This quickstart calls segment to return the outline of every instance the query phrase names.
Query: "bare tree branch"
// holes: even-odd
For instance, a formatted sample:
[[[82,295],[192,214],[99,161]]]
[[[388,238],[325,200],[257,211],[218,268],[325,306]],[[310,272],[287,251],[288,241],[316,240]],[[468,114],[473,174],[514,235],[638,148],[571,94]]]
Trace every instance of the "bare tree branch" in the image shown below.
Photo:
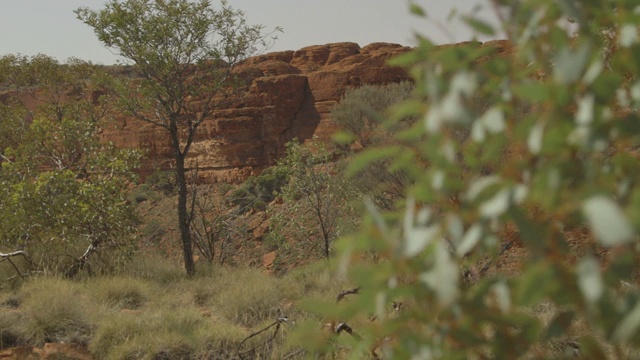
[[[242,341],[238,346],[237,355],[242,359],[244,359],[243,355],[249,353],[257,348],[262,345],[266,345],[274,340],[280,328],[283,323],[288,323],[289,321],[287,317],[281,317],[277,319],[276,318],[275,322],[260,330],[251,334]],[[265,342],[255,346],[243,352],[240,352],[240,349],[245,342],[250,339],[268,330],[275,326],[275,329],[273,333],[270,338],[265,341]]]
[[[340,302],[343,298],[349,295],[355,294],[359,294],[360,288],[361,287],[357,287],[352,289],[346,290],[344,290],[339,293],[337,297],[336,302]]]
[[[1,253],[0,251],[0,262],[4,261],[8,261],[16,271],[17,275],[24,279],[24,275],[19,269],[15,263],[11,260],[11,258],[17,256],[22,256],[32,267],[33,263],[33,262],[28,254],[24,251],[13,251],[15,252],[7,253]]]

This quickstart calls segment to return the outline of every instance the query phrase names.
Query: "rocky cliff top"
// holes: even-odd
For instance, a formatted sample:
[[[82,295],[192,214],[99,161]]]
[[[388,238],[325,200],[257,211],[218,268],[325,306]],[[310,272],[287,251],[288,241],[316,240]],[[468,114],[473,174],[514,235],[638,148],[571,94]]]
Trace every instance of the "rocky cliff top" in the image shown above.
[[[375,43],[362,47],[355,43],[335,43],[306,47],[296,51],[274,52],[248,58],[234,69],[248,79],[250,84],[245,92],[239,95],[225,107],[217,110],[212,118],[201,125],[198,135],[190,151],[187,166],[192,167],[198,164],[200,182],[239,181],[271,164],[284,153],[285,143],[294,137],[303,140],[316,136],[327,141],[337,128],[330,118],[330,111],[348,89],[367,84],[381,84],[405,80],[409,78],[404,70],[386,66],[387,59],[410,49],[397,44]],[[122,146],[146,149],[149,158],[143,165],[142,174],[148,174],[159,168],[170,169],[172,163],[169,139],[162,130],[136,120],[124,119],[118,128],[105,133],[106,138]]]

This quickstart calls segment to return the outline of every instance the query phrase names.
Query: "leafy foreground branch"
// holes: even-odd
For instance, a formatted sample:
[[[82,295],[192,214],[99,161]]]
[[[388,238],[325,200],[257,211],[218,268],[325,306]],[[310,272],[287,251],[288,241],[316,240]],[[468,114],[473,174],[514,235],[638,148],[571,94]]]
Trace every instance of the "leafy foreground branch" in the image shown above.
[[[500,21],[497,28],[469,15],[461,19],[480,35],[506,34],[508,41],[438,47],[424,36],[417,37],[417,48],[392,60],[390,64],[405,67],[414,78],[414,91],[409,100],[394,107],[385,122],[393,141],[372,145],[355,155],[347,175],[355,176],[383,163],[387,172],[403,174],[402,190],[392,204],[369,200],[358,231],[335,242],[341,273],[363,289],[352,306],[339,315],[349,325],[376,313],[376,324],[364,322],[357,329],[363,339],[361,344],[340,344],[329,339],[323,344],[309,344],[309,351],[319,355],[340,347],[352,358],[365,357],[379,339],[394,338],[380,349],[385,358],[401,359],[480,358],[565,358],[577,353],[587,358],[637,358],[640,354],[640,292],[635,286],[640,278],[640,197],[638,145],[640,141],[640,64],[636,61],[640,46],[638,1],[561,2],[550,0],[526,0],[516,3],[498,0],[490,3]],[[394,301],[407,304],[399,318],[387,317],[383,310]],[[424,17],[427,12],[413,4],[415,14]],[[478,278],[465,279],[470,268]],[[399,126],[405,117],[418,120]],[[329,304],[323,316],[335,313]],[[511,264],[502,261],[507,250]]]

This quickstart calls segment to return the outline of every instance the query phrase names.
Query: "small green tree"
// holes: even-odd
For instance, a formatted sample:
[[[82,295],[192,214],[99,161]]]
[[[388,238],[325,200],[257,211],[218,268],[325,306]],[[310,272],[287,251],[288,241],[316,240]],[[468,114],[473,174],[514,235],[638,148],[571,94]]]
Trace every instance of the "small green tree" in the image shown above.
[[[109,111],[104,98],[95,98],[96,91],[103,92],[98,85],[99,70],[91,64],[75,60],[62,64],[47,56],[40,55],[32,58],[9,56],[0,60],[11,77],[4,85],[15,89],[15,96],[6,107],[11,114],[29,112],[27,118],[9,117],[3,120],[15,120],[17,126],[27,123],[19,141],[6,149],[0,173],[0,244],[5,248],[26,250],[38,264],[51,269],[58,269],[70,276],[85,268],[91,255],[102,250],[123,248],[130,245],[136,222],[132,206],[126,203],[127,186],[133,175],[130,171],[140,157],[136,151],[116,149],[113,145],[99,141],[102,123]],[[36,103],[31,108],[24,104],[26,100]],[[11,105],[19,108],[12,111]]]
[[[170,138],[173,152],[178,199],[177,211],[186,273],[192,276],[195,272],[190,224],[193,217],[189,210],[186,159],[199,127],[206,119],[210,118],[219,105],[237,90],[240,80],[231,70],[238,62],[267,46],[270,37],[263,34],[263,26],[246,24],[244,13],[234,9],[225,1],[221,1],[219,9],[214,9],[208,0],[191,1],[183,0],[129,0],[122,2],[113,0],[106,3],[104,9],[97,11],[86,8],[76,10],[77,18],[93,28],[100,41],[135,66],[142,78],[121,86],[117,92],[121,106],[127,114],[163,129]]]
[[[270,234],[281,242],[291,241],[295,243],[307,243],[324,257],[328,259],[332,252],[334,240],[340,235],[342,230],[349,225],[353,211],[351,201],[355,195],[348,183],[344,182],[340,174],[340,163],[333,161],[334,154],[321,144],[316,142],[309,145],[302,145],[295,139],[287,144],[286,156],[278,161],[276,168],[288,173],[288,181],[280,190],[279,195],[283,200],[282,204],[271,203],[268,209],[271,223]]]

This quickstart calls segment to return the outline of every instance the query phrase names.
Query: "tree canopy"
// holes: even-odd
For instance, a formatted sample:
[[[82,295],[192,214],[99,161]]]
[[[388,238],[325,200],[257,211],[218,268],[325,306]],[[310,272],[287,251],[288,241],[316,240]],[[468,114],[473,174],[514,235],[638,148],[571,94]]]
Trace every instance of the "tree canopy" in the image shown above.
[[[100,42],[134,65],[143,78],[119,85],[117,89],[121,108],[128,114],[164,129],[171,139],[179,199],[177,209],[186,271],[190,276],[195,273],[192,238],[190,224],[193,218],[193,206],[188,206],[188,193],[186,173],[188,166],[185,162],[199,125],[210,117],[220,103],[237,90],[241,80],[232,70],[238,62],[264,48],[269,46],[272,36],[263,34],[264,27],[260,25],[247,25],[243,12],[232,8],[226,1],[221,1],[218,8],[214,8],[209,0],[190,1],[184,0],[129,0],[121,2],[113,0],[106,3],[102,10],[92,10],[85,7],[76,10],[77,18],[93,28]]]
[[[2,133],[16,129],[20,137],[13,139],[3,151],[3,161],[0,173],[0,242],[2,248],[27,250],[39,265],[71,275],[76,273],[87,264],[90,255],[96,252],[109,253],[108,249],[122,249],[130,246],[136,222],[132,206],[126,202],[126,189],[133,176],[132,171],[140,157],[137,151],[117,148],[111,144],[100,140],[99,135],[109,115],[109,103],[106,98],[97,96],[102,92],[99,69],[89,63],[74,59],[62,64],[52,58],[42,55],[30,57],[8,55],[0,59],[7,76],[3,85],[16,90],[3,107],[11,116],[3,117]]]

